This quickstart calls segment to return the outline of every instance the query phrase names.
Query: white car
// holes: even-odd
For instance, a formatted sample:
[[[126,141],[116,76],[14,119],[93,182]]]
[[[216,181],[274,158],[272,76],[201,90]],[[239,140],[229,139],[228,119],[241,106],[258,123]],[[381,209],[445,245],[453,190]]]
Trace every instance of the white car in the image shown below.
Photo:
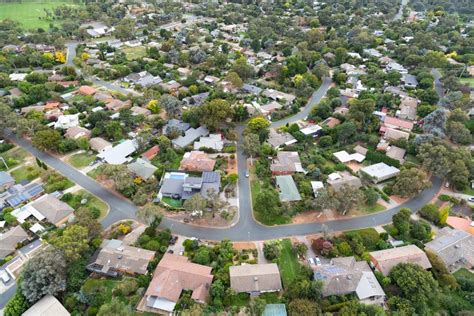
[[[317,266],[321,266],[322,265],[321,261],[319,257],[315,257],[317,258],[314,258]]]
[[[250,172],[246,171],[245,176],[247,179],[249,177],[249,173]]]
[[[469,203],[470,202],[474,202],[474,196],[473,198],[472,196],[468,198]]]
[[[308,258],[308,262],[312,267],[312,265],[316,265],[316,260],[313,258]]]

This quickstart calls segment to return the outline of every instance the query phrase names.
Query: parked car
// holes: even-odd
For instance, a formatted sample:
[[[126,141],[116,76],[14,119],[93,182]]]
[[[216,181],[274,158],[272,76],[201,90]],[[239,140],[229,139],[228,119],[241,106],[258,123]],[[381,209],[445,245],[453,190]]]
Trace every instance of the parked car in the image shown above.
[[[319,257],[315,257],[317,258],[314,258],[317,266],[321,266],[322,265],[321,261]]]
[[[168,253],[173,254],[174,252],[174,251],[170,249],[170,250],[167,251]]]
[[[473,198],[472,196],[468,198],[469,203],[470,202],[474,202],[474,196]]]
[[[316,262],[314,258],[308,258],[308,262],[311,266],[316,265]]]
[[[173,236],[171,239],[169,244],[171,245],[175,245],[178,239],[178,236]]]
[[[250,172],[246,171],[245,176],[247,179],[249,177],[249,173]]]

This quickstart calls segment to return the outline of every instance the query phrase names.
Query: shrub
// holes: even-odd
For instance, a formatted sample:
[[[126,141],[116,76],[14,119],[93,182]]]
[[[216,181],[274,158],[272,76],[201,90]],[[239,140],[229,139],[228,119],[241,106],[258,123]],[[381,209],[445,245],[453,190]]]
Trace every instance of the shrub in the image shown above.
[[[400,163],[398,160],[391,158],[387,156],[383,153],[376,151],[368,151],[365,159],[374,163],[384,162],[388,165],[398,168],[400,167]]]
[[[441,201],[446,202],[451,201],[451,197],[450,196],[445,194],[442,194],[438,196],[438,199]]]
[[[428,204],[424,206],[419,210],[420,217],[421,216],[431,222],[436,223],[437,223],[439,218],[439,214],[437,206],[433,204]]]

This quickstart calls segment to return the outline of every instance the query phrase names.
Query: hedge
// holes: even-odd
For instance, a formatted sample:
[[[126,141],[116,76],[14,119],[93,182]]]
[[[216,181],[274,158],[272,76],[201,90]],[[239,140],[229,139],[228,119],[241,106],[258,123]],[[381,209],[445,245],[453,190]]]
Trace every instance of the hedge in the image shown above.
[[[388,165],[398,168],[400,167],[400,163],[398,160],[390,158],[383,153],[376,151],[368,151],[366,155],[366,159],[374,163],[384,162]]]

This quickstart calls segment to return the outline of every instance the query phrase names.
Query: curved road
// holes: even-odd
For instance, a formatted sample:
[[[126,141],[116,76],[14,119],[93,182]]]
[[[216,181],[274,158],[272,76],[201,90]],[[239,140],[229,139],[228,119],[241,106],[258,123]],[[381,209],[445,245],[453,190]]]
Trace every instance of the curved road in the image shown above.
[[[293,224],[270,227],[261,225],[253,219],[250,197],[251,197],[249,181],[245,176],[247,168],[245,155],[243,153],[242,144],[238,143],[237,150],[239,181],[239,220],[234,226],[227,228],[202,227],[184,223],[168,218],[164,219],[161,226],[170,229],[175,233],[186,236],[212,240],[221,240],[225,238],[236,241],[273,239],[291,236],[311,234],[322,230],[322,223]],[[107,217],[102,221],[103,226],[107,226],[119,220],[128,219],[136,219],[135,213],[137,208],[134,204],[103,187],[97,182],[56,157],[35,148],[27,140],[18,138],[7,132],[6,136],[32,154],[76,183],[100,198],[110,205],[110,211]],[[332,231],[340,231],[367,227],[389,223],[393,214],[397,213],[401,207],[407,207],[415,211],[430,201],[440,189],[442,182],[439,178],[434,178],[432,187],[422,192],[414,199],[394,208],[372,215],[325,222],[324,224]],[[308,115],[312,107],[323,98],[330,86],[331,82],[327,77],[319,88],[313,95],[303,110],[294,116],[271,124],[274,128],[282,126],[288,123],[292,123],[304,118]],[[242,126],[238,130],[242,132]]]

